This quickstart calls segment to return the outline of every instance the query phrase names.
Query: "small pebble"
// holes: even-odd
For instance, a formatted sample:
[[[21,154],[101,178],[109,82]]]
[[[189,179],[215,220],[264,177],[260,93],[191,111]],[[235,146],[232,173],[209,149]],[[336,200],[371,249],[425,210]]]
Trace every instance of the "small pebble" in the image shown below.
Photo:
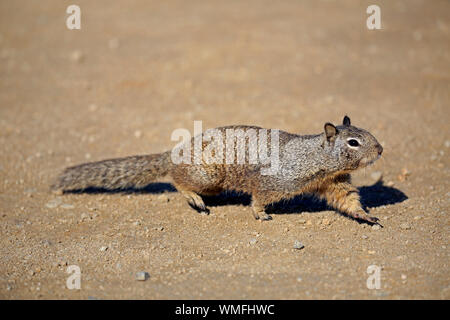
[[[386,186],[391,187],[392,187],[396,184],[392,181],[388,181],[386,184]]]
[[[378,182],[382,180],[383,176],[382,172],[380,171],[375,171],[371,173],[371,177],[373,181]]]
[[[411,227],[409,224],[405,223],[404,223],[400,225],[400,228],[404,230],[408,230],[412,228]]]
[[[407,278],[408,277],[404,274],[402,274],[401,277],[402,280],[406,280]]]
[[[402,168],[401,173],[401,174],[406,176],[411,174],[411,172],[406,168]]]
[[[382,228],[377,224],[373,224],[375,225],[372,225],[371,229],[372,227],[372,230],[379,230]]]
[[[71,53],[70,58],[73,62],[77,62],[78,63],[83,61],[84,59],[84,55],[80,50],[76,50]]]
[[[46,205],[47,208],[55,208],[59,206],[62,202],[63,201],[59,198],[55,198],[57,199],[54,199],[48,202]]]
[[[158,200],[162,202],[168,202],[170,201],[169,197],[165,194],[162,194],[158,196]]]
[[[364,239],[368,239],[368,236],[366,235],[362,235],[361,238]]]
[[[257,243],[257,239],[256,238],[252,238],[251,240],[250,238],[249,244],[253,245]]]
[[[137,129],[134,133],[134,135],[136,138],[140,138],[142,135],[142,131],[138,130]]]
[[[107,246],[102,246],[100,249],[101,252],[105,252],[108,248]]]
[[[300,241],[296,240],[295,241],[293,247],[295,249],[300,250],[304,248],[304,246]]]
[[[136,273],[136,280],[141,281],[145,281],[150,277],[148,273],[143,271],[141,271]]]

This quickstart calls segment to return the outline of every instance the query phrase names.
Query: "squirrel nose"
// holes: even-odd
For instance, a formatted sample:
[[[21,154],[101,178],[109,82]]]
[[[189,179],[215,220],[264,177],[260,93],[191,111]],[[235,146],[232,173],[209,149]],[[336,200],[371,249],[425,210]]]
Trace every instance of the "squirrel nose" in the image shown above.
[[[377,147],[379,156],[380,155],[381,155],[383,151],[383,147],[382,146],[378,144]]]

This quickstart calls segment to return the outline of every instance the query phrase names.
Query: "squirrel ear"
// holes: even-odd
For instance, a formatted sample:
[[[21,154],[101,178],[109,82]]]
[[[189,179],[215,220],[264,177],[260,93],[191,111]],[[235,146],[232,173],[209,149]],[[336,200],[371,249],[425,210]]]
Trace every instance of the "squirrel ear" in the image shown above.
[[[343,125],[346,126],[350,126],[351,124],[350,118],[346,115],[343,120]]]
[[[326,124],[325,122],[324,128],[327,140],[329,140],[334,137],[337,133],[337,128],[332,124],[327,122]]]

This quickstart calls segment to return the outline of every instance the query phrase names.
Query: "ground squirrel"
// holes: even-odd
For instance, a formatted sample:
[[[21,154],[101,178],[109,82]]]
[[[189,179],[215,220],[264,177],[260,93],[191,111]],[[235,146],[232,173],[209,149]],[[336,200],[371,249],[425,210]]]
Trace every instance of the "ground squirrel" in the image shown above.
[[[361,206],[358,191],[350,182],[350,172],[367,166],[375,161],[381,156],[383,149],[374,136],[365,130],[352,126],[349,117],[345,116],[342,125],[336,126],[330,123],[325,123],[323,133],[314,135],[300,135],[279,131],[277,144],[279,155],[278,169],[272,174],[261,174],[261,169],[268,166],[260,163],[211,163],[204,155],[197,164],[187,163],[174,163],[171,151],[158,154],[126,157],[82,164],[65,169],[51,189],[57,192],[79,191],[91,188],[113,190],[144,187],[155,181],[158,177],[169,176],[177,190],[183,194],[191,207],[201,212],[209,212],[201,197],[205,195],[215,195],[225,191],[235,191],[251,194],[253,214],[256,219],[267,220],[272,218],[264,211],[267,205],[305,193],[313,194],[327,201],[330,206],[354,218],[372,223],[377,223],[377,218],[369,216]],[[266,130],[255,126],[230,126],[214,129],[218,132],[224,134],[231,130]],[[246,135],[245,153],[248,158],[253,144]],[[194,146],[195,137],[183,145]],[[267,146],[274,140],[272,136],[267,141]],[[202,139],[203,150],[207,144]],[[235,152],[234,159],[239,155]]]

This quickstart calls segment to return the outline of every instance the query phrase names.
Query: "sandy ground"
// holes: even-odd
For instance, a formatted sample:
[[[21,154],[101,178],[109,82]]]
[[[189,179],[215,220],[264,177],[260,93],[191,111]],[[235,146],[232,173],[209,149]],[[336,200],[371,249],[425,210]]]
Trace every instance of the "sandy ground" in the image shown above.
[[[90,1],[77,0],[82,12],[82,30],[68,30],[65,25],[66,8],[72,1],[0,1],[0,299],[157,299],[215,298],[248,299],[450,299],[449,255],[450,50],[450,3],[446,1],[376,1],[381,6],[382,30],[369,31],[366,27],[366,7],[375,1]],[[305,134],[321,132],[325,121],[339,122],[346,113],[355,125],[370,130],[384,146],[383,158],[372,167],[354,174],[355,184],[361,187],[362,201],[384,226],[381,230],[352,220],[307,197],[274,206],[272,221],[262,223],[253,219],[247,197],[222,196],[207,200],[212,212],[208,217],[195,213],[169,183],[154,184],[140,192],[52,195],[48,186],[65,166],[107,158],[159,152],[173,148],[171,133],[178,128],[193,130],[193,120],[202,120],[204,129],[229,124],[251,124]],[[71,290],[66,287],[68,265],[78,265],[81,270],[81,290]],[[381,266],[381,289],[369,290],[366,285],[369,265]],[[137,282],[135,274],[140,271],[148,272],[150,279]],[[305,246],[301,251],[293,248],[296,239]],[[381,173],[384,182],[375,183]]]

